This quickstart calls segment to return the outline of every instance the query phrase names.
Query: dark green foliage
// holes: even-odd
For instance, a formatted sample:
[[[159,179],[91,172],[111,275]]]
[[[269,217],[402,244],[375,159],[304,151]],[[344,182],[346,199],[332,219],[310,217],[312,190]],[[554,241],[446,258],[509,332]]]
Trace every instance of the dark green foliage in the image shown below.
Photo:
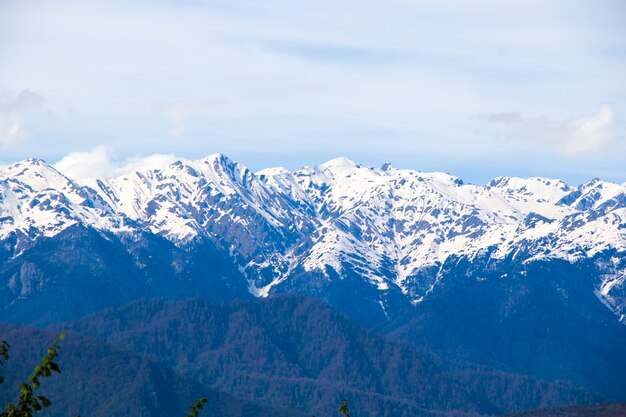
[[[53,383],[45,384],[45,396],[53,405],[45,410],[46,417],[65,417],[79,415],[90,417],[180,417],[185,415],[189,408],[198,398],[206,398],[211,407],[211,415],[217,417],[276,417],[304,417],[304,415],[249,402],[208,387],[176,372],[164,364],[74,333],[70,333],[63,343],[63,353],[58,359],[58,365],[64,373],[55,376]],[[6,383],[0,386],[0,405],[13,401],[13,395],[21,389],[18,383],[11,383],[29,372],[28,364],[37,360],[37,346],[44,346],[54,333],[29,327],[0,324],[0,335],[11,342],[11,358],[8,367],[4,368]]]
[[[410,315],[389,325],[385,330],[389,337],[416,346],[428,346],[442,356],[466,362],[470,361],[545,380],[564,380],[598,394],[603,401],[615,402],[626,401],[626,328],[605,305],[600,302],[593,291],[594,265],[590,262],[570,263],[557,260],[515,265],[502,269],[489,263],[481,264],[476,260],[457,259],[448,261],[444,267],[445,284],[435,288],[427,299],[417,305]]]
[[[4,365],[5,363],[9,358],[9,347],[10,347],[7,341],[2,341],[0,344],[0,366]],[[4,381],[2,375],[0,375],[0,383],[1,385]]]
[[[0,256],[0,309],[2,322],[42,324],[74,319],[107,307],[123,305],[131,301],[144,297],[184,298],[194,296],[217,302],[240,297],[250,297],[245,280],[229,261],[224,261],[212,242],[195,242],[193,248],[184,251],[158,235],[146,234],[140,239],[123,242],[120,237],[110,234],[105,236],[100,232],[77,225],[69,227],[54,237],[37,240],[30,249],[3,263]],[[29,291],[28,297],[22,297],[22,282],[30,282],[36,290]],[[16,281],[15,287],[8,284]],[[45,286],[42,280],[45,275]]]
[[[200,398],[195,402],[187,413],[185,417],[198,417],[199,415],[199,411],[203,409],[204,405],[209,401],[205,398]]]
[[[61,372],[59,366],[55,361],[58,355],[60,348],[56,339],[48,349],[40,364],[35,367],[34,371],[30,376],[27,381],[21,384],[19,398],[17,404],[10,403],[4,406],[4,412],[0,413],[0,417],[32,417],[33,413],[41,411],[51,405],[51,401],[46,397],[42,395],[36,395],[35,391],[39,390],[41,383],[41,379],[46,378],[51,376],[53,372],[60,374]],[[4,340],[0,345],[0,355],[6,362],[9,358],[8,349],[10,345]],[[61,340],[65,337],[65,333],[61,333],[59,339]],[[0,362],[0,365],[5,363]]]
[[[220,307],[196,300],[174,302],[154,301],[135,302],[123,308],[106,311],[66,325],[72,330],[96,337],[108,343],[161,359],[178,371],[211,386],[250,400],[327,416],[337,413],[337,396],[343,396],[359,413],[359,417],[429,416],[443,411],[458,415],[462,412],[496,414],[509,410],[598,400],[593,395],[564,383],[548,383],[475,365],[458,365],[449,363],[431,354],[400,343],[390,342],[370,331],[364,330],[318,300],[304,297],[277,297],[258,301],[239,301]]]
[[[366,286],[357,271],[346,272],[346,276],[294,275],[275,290],[303,292],[322,297],[363,324],[374,327],[391,316],[391,321],[378,330],[389,338],[413,345],[409,358],[403,358],[403,349],[358,344],[364,339],[350,327],[330,326],[334,341],[314,319],[288,323],[289,309],[216,310],[208,315],[212,328],[199,324],[200,336],[194,336],[194,323],[185,323],[184,316],[162,320],[155,314],[150,325],[172,327],[145,330],[166,333],[154,336],[163,346],[148,338],[128,343],[141,354],[147,353],[205,384],[254,399],[309,410],[309,405],[326,404],[325,415],[336,410],[335,395],[344,395],[360,410],[352,395],[393,415],[411,414],[413,406],[440,409],[469,406],[487,412],[581,401],[625,401],[626,393],[626,328],[594,294],[594,280],[599,272],[596,265],[621,254],[605,252],[600,258],[571,263],[557,260],[523,263],[511,258],[496,262],[486,253],[484,259],[449,258],[441,268],[410,278],[412,284],[431,283],[437,273],[441,278],[424,301],[413,307],[393,296],[383,312],[378,304],[379,290]],[[3,321],[45,323],[73,319],[105,307],[118,306],[140,297],[182,298],[192,296],[219,302],[248,296],[245,279],[221,257],[211,242],[198,242],[183,251],[161,237],[147,234],[136,241],[124,242],[119,238],[74,225],[53,238],[35,241],[33,247],[16,257],[0,248],[0,303]],[[423,348],[463,365],[450,366],[422,354],[423,369],[413,353]],[[257,314],[277,314],[262,324]],[[246,345],[232,336],[242,330]],[[526,260],[523,244],[515,255]],[[290,334],[308,338],[298,344]],[[404,360],[412,366],[403,368],[397,364]],[[119,332],[109,342],[118,343]],[[29,288],[28,298],[19,296]],[[302,326],[304,332],[289,327]],[[202,336],[211,343],[204,346]],[[361,337],[355,344],[350,338]]]
[[[495,414],[509,410],[596,401],[602,399],[567,383],[546,382],[465,362],[461,364],[449,362],[425,350],[391,341],[362,328],[319,301],[304,297],[278,297],[260,301],[239,301],[219,306],[196,300],[174,302],[160,301],[139,301],[121,308],[101,312],[63,327],[98,338],[100,343],[73,333],[72,343],[64,347],[63,375],[58,377],[58,383],[46,388],[46,396],[55,406],[51,416],[66,416],[78,411],[91,417],[152,416],[180,417],[197,397],[207,394],[214,416],[302,416],[305,411],[328,417],[337,413],[337,396],[343,396],[359,413],[359,417],[384,417]],[[49,335],[33,329],[0,325],[0,335],[13,333],[11,351],[23,356],[16,363],[28,363],[33,340],[41,340]],[[346,401],[339,410],[345,417],[349,412]],[[10,401],[0,389],[0,402]],[[2,344],[4,351],[8,355],[8,345]]]
[[[339,411],[346,417],[350,417],[348,403],[346,399],[342,399],[342,404],[339,408]]]
[[[25,383],[21,384],[19,400],[17,405],[10,403],[5,406],[5,412],[0,413],[0,417],[32,417],[34,412],[41,412],[44,408],[48,408],[52,405],[51,401],[45,396],[33,394],[40,388],[40,379],[51,376],[52,372],[61,373],[59,366],[55,361],[58,355],[60,347],[55,339],[42,360],[40,365],[36,366],[35,370]],[[206,398],[199,398],[192,406],[185,417],[199,417],[199,412],[208,401]],[[9,358],[8,350],[10,345],[4,340],[0,345],[0,357],[4,360],[0,360],[0,365],[3,365]],[[61,333],[59,340],[65,339],[65,333]],[[4,382],[0,378],[0,383]]]
[[[622,417],[626,416],[626,403],[621,403],[619,404],[608,404],[586,405],[563,407],[510,413],[501,417]]]

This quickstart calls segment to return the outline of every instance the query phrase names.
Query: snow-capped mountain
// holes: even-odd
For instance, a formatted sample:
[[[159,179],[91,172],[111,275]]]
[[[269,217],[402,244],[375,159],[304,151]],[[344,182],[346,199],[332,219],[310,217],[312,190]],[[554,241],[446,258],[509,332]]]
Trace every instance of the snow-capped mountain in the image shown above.
[[[359,282],[386,314],[391,299],[404,298],[414,304],[422,301],[445,280],[443,265],[457,259],[470,259],[483,264],[509,262],[520,264],[557,258],[571,263],[592,262],[598,269],[592,288],[603,302],[623,320],[626,309],[626,185],[596,180],[574,188],[557,179],[498,177],[484,187],[466,183],[452,175],[393,168],[389,163],[379,168],[364,167],[343,157],[293,172],[283,168],[269,168],[256,173],[219,153],[197,161],[177,162],[165,168],[132,173],[113,179],[72,180],[40,160],[28,159],[0,171],[0,238],[4,249],[0,261],[6,263],[24,256],[37,242],[55,237],[75,225],[93,230],[109,240],[118,239],[127,247],[148,235],[164,238],[182,251],[191,251],[202,242],[209,242],[230,261],[246,280],[248,291],[256,297],[296,289],[315,294],[337,281]]]

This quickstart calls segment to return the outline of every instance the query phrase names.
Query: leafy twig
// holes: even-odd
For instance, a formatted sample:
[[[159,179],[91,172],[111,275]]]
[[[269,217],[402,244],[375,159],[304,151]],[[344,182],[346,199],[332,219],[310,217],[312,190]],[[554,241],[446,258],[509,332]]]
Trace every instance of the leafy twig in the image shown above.
[[[198,417],[199,415],[199,411],[203,409],[204,408],[204,404],[205,404],[209,401],[205,398],[199,398],[194,404],[187,413],[185,417]]]
[[[47,350],[46,354],[43,358],[41,364],[35,367],[33,374],[21,386],[19,399],[17,405],[10,403],[4,407],[4,412],[0,413],[0,417],[32,417],[34,412],[39,412],[45,408],[49,407],[51,403],[47,397],[40,395],[35,395],[35,393],[40,387],[42,378],[50,377],[53,372],[61,374],[61,370],[55,361],[58,355],[60,348],[56,339]],[[8,344],[4,341],[0,346],[0,356],[6,361],[8,358]],[[65,332],[59,336],[59,340],[63,340],[65,336]]]

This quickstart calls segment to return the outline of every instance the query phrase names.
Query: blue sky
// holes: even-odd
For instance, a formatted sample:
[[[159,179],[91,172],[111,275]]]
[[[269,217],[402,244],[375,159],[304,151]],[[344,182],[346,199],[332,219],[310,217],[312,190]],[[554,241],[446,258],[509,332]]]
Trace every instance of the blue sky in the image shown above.
[[[7,163],[33,156],[64,166],[93,164],[92,172],[112,176],[130,168],[162,164],[176,157],[197,158],[220,151],[254,169],[279,165],[294,169],[343,155],[369,166],[389,162],[403,168],[446,171],[478,184],[500,175],[560,177],[573,184],[599,177],[618,182],[626,182],[626,2],[619,0],[577,1],[338,1],[162,1],[0,1],[0,163]]]

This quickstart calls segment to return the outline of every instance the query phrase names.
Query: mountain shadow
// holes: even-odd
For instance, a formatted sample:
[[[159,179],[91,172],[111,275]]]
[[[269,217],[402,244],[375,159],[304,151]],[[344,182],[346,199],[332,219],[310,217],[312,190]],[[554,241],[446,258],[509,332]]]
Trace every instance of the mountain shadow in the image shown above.
[[[231,300],[236,297],[251,298],[246,281],[232,265],[231,261],[222,256],[214,243],[199,240],[183,250],[158,235],[144,233],[140,236],[122,238],[80,226],[72,226],[53,237],[39,239],[27,250],[0,265],[0,306],[4,307],[0,320],[13,323],[44,324],[75,319],[89,313],[108,307],[123,305],[133,300],[146,297],[183,298],[194,296],[217,302]]]
[[[427,299],[417,305],[411,313],[381,329],[390,337],[417,346],[426,347],[452,360],[476,362],[514,373],[519,373],[546,380],[568,380],[591,391],[607,401],[626,401],[626,326],[619,322],[615,314],[595,296],[592,281],[598,272],[593,260],[571,264],[565,261],[551,260],[526,263],[511,262],[500,264],[461,258],[448,262],[443,267],[443,278]]]

